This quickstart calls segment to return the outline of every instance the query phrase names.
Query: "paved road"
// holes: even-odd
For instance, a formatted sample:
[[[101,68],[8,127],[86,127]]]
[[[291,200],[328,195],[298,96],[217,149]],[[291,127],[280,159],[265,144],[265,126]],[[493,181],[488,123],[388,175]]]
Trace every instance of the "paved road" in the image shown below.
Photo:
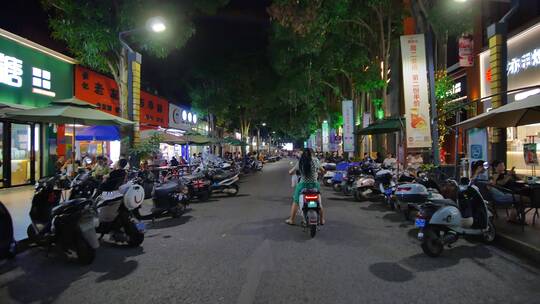
[[[434,259],[424,256],[416,242],[412,225],[402,222],[399,215],[386,210],[377,203],[350,201],[330,191],[325,192],[325,205],[328,211],[328,223],[315,239],[311,239],[298,227],[289,227],[283,223],[290,204],[290,181],[286,173],[288,162],[282,162],[265,166],[264,172],[245,179],[238,197],[193,204],[193,211],[180,219],[164,219],[156,223],[148,230],[143,247],[137,249],[121,248],[103,245],[93,266],[83,267],[59,257],[45,257],[43,250],[33,249],[22,254],[13,262],[0,264],[0,303],[56,302],[61,303],[426,303],[540,303],[540,270],[493,247],[461,241],[441,258]]]

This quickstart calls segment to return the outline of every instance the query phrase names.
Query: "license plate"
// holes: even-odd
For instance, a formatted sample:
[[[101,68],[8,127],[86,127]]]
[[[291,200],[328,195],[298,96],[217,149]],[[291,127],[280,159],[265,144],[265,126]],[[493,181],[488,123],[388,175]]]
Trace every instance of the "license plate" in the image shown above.
[[[416,219],[415,222],[415,226],[421,228],[425,227],[425,219]]]
[[[308,201],[308,208],[315,208],[317,207],[317,203],[315,202],[310,201],[309,203]]]
[[[136,223],[136,225],[137,229],[141,232],[144,232],[145,230],[145,223],[143,222],[140,222]]]

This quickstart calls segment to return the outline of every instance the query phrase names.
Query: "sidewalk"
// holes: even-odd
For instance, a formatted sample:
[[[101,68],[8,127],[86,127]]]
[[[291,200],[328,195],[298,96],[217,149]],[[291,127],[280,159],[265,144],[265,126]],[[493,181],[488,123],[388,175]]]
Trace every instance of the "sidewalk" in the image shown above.
[[[6,206],[12,217],[14,226],[14,236],[16,240],[21,240],[27,238],[26,229],[30,223],[29,212],[31,207],[31,203],[34,191],[34,186],[24,186],[22,187],[18,187],[0,190],[0,200]]]
[[[507,222],[506,216],[503,212],[499,212],[499,218],[495,219],[495,224],[497,231],[497,237],[496,241],[500,246],[517,253],[535,262],[540,264],[540,219],[536,217],[536,225],[532,226],[532,220],[533,212],[527,213],[526,221],[528,224],[523,231],[521,226]]]

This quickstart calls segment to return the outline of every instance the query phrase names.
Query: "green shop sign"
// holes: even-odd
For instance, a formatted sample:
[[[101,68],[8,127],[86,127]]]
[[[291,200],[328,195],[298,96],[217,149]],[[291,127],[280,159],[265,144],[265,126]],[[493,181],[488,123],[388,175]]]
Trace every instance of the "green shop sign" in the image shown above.
[[[47,105],[53,100],[73,97],[73,59],[38,45],[25,39],[0,29],[0,103],[11,103],[37,107],[42,107]]]

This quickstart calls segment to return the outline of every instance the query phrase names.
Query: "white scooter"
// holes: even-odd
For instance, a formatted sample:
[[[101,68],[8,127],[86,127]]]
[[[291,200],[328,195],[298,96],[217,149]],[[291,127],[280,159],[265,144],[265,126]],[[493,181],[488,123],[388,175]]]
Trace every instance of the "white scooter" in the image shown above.
[[[415,221],[415,226],[420,228],[417,238],[421,241],[421,246],[425,254],[431,257],[437,257],[441,255],[445,246],[449,247],[459,239],[459,236],[481,236],[485,242],[491,242],[495,239],[496,233],[493,221],[493,213],[489,210],[487,201],[483,199],[479,191],[476,187],[469,185],[458,185],[456,181],[448,181],[455,185],[457,189],[456,199],[457,203],[450,199],[434,200],[423,205],[420,210]],[[465,217],[461,209],[471,208],[471,216]],[[461,202],[462,208],[458,207]]]

